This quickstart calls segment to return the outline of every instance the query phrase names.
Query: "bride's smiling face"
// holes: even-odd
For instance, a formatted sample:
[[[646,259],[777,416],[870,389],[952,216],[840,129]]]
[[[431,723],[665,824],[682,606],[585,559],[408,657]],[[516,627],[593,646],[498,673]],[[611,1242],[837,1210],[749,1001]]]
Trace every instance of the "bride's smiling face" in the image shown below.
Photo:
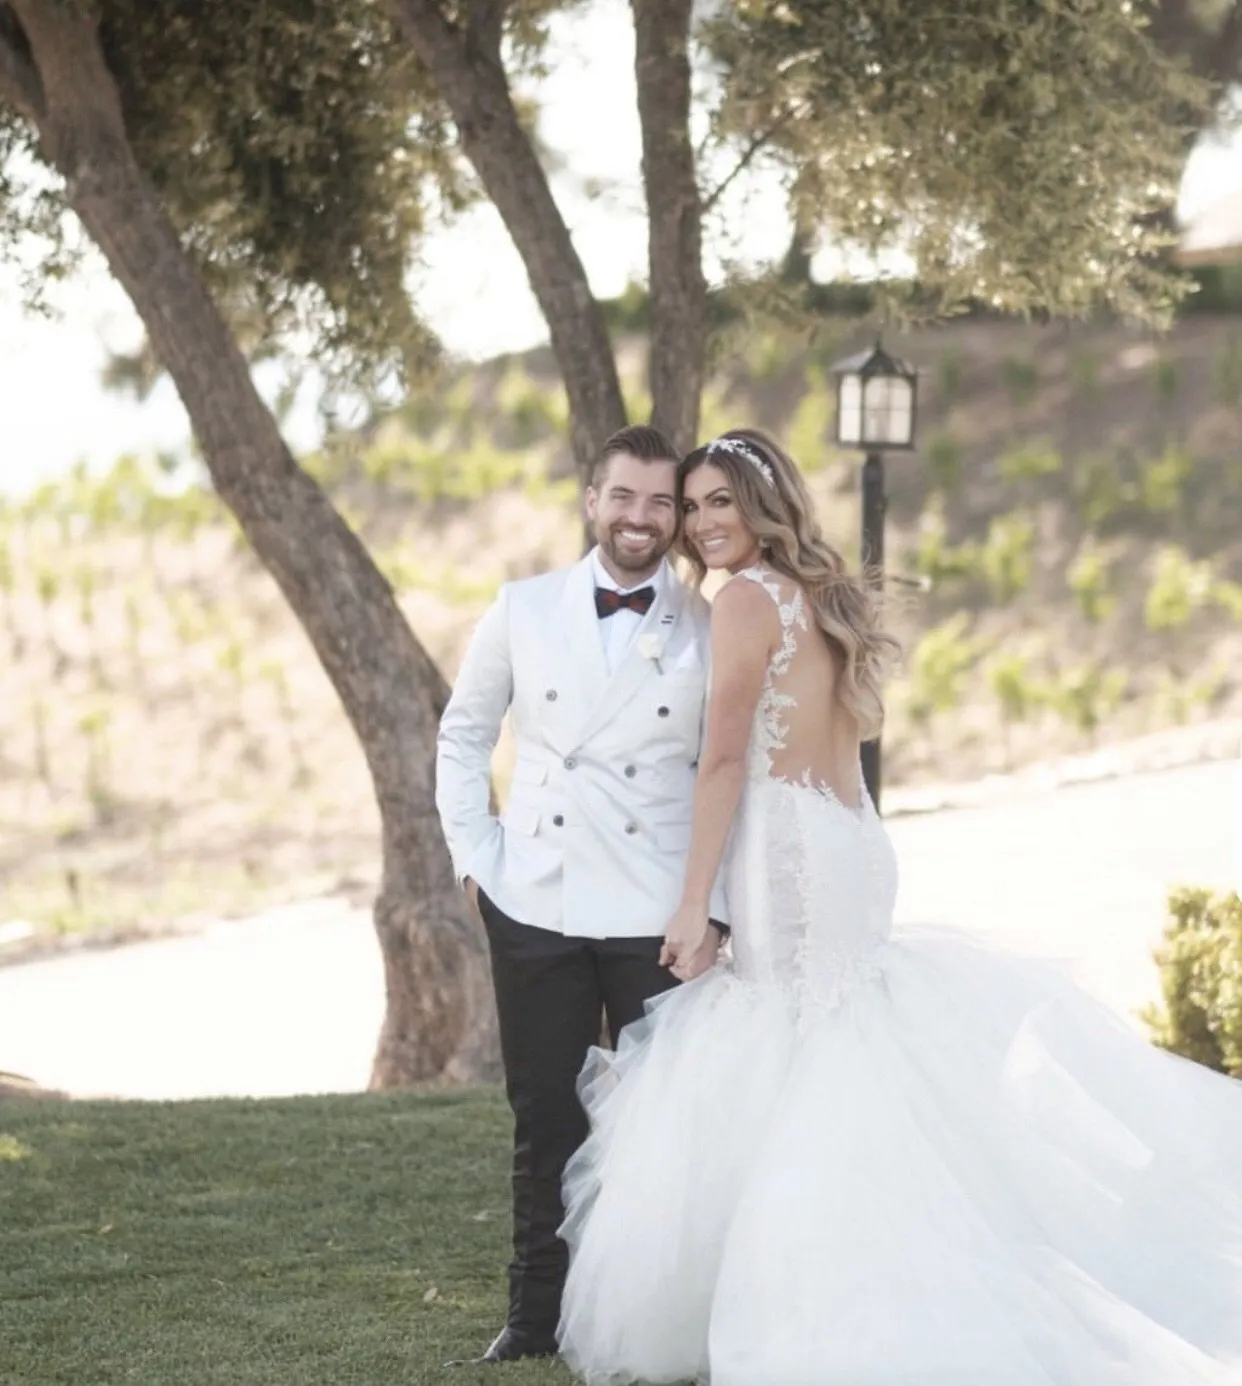
[[[710,463],[704,463],[685,477],[683,493],[683,532],[685,541],[699,556],[708,569],[726,569],[737,572],[754,564],[760,555],[758,541],[737,507],[728,477],[722,469]]]

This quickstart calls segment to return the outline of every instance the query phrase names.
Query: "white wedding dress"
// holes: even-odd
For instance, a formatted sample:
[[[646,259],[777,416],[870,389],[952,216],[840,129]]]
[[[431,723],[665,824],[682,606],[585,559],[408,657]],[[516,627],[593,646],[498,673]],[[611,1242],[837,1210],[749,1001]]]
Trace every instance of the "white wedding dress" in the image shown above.
[[[711,1386],[1238,1386],[1242,1381],[1242,1084],[1155,1049],[1046,965],[997,953],[949,933],[891,931],[898,870],[890,840],[869,801],[855,811],[785,763],[798,718],[824,718],[791,697],[806,619],[797,590],[760,567],[748,572],[779,604],[785,644],[772,661],[753,731],[750,769],[727,863],[733,929],[731,961],[654,1001],[646,1018],[623,1033],[617,1054],[593,1050],[580,1086],[592,1133],[567,1170],[564,1235],[572,1252],[559,1335],[563,1358],[591,1382],[710,1380]]]

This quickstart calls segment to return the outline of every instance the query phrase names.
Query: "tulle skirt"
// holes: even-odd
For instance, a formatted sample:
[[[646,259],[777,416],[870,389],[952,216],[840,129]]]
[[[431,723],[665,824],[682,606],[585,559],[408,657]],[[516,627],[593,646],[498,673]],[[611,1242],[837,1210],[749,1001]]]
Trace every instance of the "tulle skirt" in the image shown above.
[[[1156,1050],[1046,965],[994,953],[957,937],[929,933],[895,938],[881,947],[881,969],[831,1008],[801,1009],[789,991],[747,983],[724,966],[654,1001],[646,1018],[623,1033],[617,1054],[593,1050],[580,1084],[592,1134],[566,1170],[564,1235],[572,1255],[559,1336],[564,1359],[591,1382],[710,1380],[712,1386],[1238,1386],[1242,1381],[1242,1084]]]

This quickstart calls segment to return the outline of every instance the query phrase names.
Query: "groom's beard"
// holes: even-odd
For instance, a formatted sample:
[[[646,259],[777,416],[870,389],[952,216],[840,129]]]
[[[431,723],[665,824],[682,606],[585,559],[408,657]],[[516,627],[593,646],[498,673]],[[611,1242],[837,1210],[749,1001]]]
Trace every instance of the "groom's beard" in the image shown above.
[[[650,574],[657,567],[672,545],[672,536],[666,537],[657,531],[626,525],[597,530],[596,537],[600,547],[618,571],[635,574],[640,577]],[[622,529],[643,533],[650,536],[650,542],[640,548],[633,548],[623,544],[618,536]]]

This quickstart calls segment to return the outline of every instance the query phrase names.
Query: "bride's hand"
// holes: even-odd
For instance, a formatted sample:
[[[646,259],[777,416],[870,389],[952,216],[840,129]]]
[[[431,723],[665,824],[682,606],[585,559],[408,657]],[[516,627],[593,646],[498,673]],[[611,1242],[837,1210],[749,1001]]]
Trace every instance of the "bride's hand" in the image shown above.
[[[667,925],[659,961],[661,966],[666,966],[680,981],[689,981],[709,969],[715,962],[717,939],[709,924],[707,911],[681,905]]]

